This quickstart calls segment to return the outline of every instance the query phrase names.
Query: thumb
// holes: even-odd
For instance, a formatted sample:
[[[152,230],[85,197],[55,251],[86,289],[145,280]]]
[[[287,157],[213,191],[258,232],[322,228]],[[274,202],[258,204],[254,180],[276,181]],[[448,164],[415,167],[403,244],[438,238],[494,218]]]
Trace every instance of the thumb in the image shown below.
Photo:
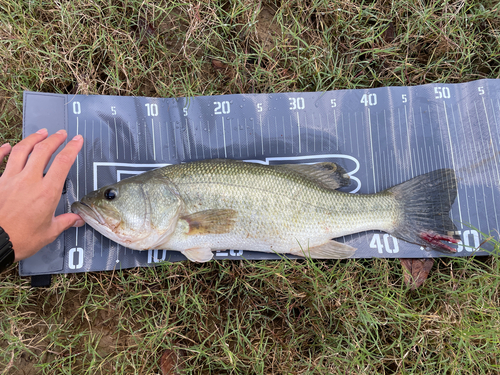
[[[72,227],[80,227],[84,225],[85,223],[82,218],[78,215],[73,213],[66,213],[64,214],[58,215],[58,216],[54,218],[54,226],[56,230],[59,234],[68,229]]]

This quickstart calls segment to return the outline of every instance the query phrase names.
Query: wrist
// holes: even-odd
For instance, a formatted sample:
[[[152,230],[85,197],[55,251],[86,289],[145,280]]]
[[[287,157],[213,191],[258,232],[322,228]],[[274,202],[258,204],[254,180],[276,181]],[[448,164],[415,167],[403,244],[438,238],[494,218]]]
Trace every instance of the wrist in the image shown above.
[[[14,262],[15,258],[15,254],[11,243],[8,234],[4,231],[2,227],[0,227],[0,272],[7,268]]]

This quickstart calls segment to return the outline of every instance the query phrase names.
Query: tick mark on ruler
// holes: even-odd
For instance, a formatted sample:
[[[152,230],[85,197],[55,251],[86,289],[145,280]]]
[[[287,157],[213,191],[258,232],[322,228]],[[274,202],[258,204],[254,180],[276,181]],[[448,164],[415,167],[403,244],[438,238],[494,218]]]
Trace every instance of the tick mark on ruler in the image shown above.
[[[113,118],[114,122],[115,139],[116,155],[116,160],[119,160],[118,147],[118,133],[117,129],[116,118]]]
[[[153,150],[153,158],[156,162],[156,150],[155,143],[156,145],[155,138],[154,121],[155,120],[151,119],[152,132]]]
[[[226,136],[225,127],[224,116],[222,116],[222,124],[223,138],[223,142],[225,158],[227,158],[227,153]]]
[[[298,138],[298,145],[299,151],[298,149],[299,155],[301,152],[301,134],[300,119],[299,114],[300,113],[296,112],[297,120]]]
[[[264,145],[263,134],[262,119],[262,115],[259,115],[260,134],[261,140],[261,150],[263,156],[264,154]]]

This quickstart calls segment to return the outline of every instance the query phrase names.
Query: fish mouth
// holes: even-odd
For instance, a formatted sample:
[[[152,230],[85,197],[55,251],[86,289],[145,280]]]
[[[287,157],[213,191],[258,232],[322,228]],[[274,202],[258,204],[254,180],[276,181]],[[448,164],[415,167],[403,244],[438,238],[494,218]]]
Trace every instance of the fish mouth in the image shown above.
[[[102,225],[105,225],[106,223],[103,216],[92,206],[82,201],[76,201],[71,206],[71,211],[83,217],[85,221],[89,218],[97,222]]]

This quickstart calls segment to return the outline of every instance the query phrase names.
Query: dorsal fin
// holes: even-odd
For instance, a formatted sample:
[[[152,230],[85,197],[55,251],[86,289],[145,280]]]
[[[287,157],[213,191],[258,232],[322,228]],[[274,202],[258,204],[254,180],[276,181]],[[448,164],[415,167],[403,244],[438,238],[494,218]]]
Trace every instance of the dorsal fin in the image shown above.
[[[290,164],[276,165],[275,167],[291,170],[317,183],[324,188],[333,189],[337,189],[341,187],[348,186],[350,183],[350,178],[344,168],[337,164],[332,162],[320,162],[322,163],[310,164]]]

